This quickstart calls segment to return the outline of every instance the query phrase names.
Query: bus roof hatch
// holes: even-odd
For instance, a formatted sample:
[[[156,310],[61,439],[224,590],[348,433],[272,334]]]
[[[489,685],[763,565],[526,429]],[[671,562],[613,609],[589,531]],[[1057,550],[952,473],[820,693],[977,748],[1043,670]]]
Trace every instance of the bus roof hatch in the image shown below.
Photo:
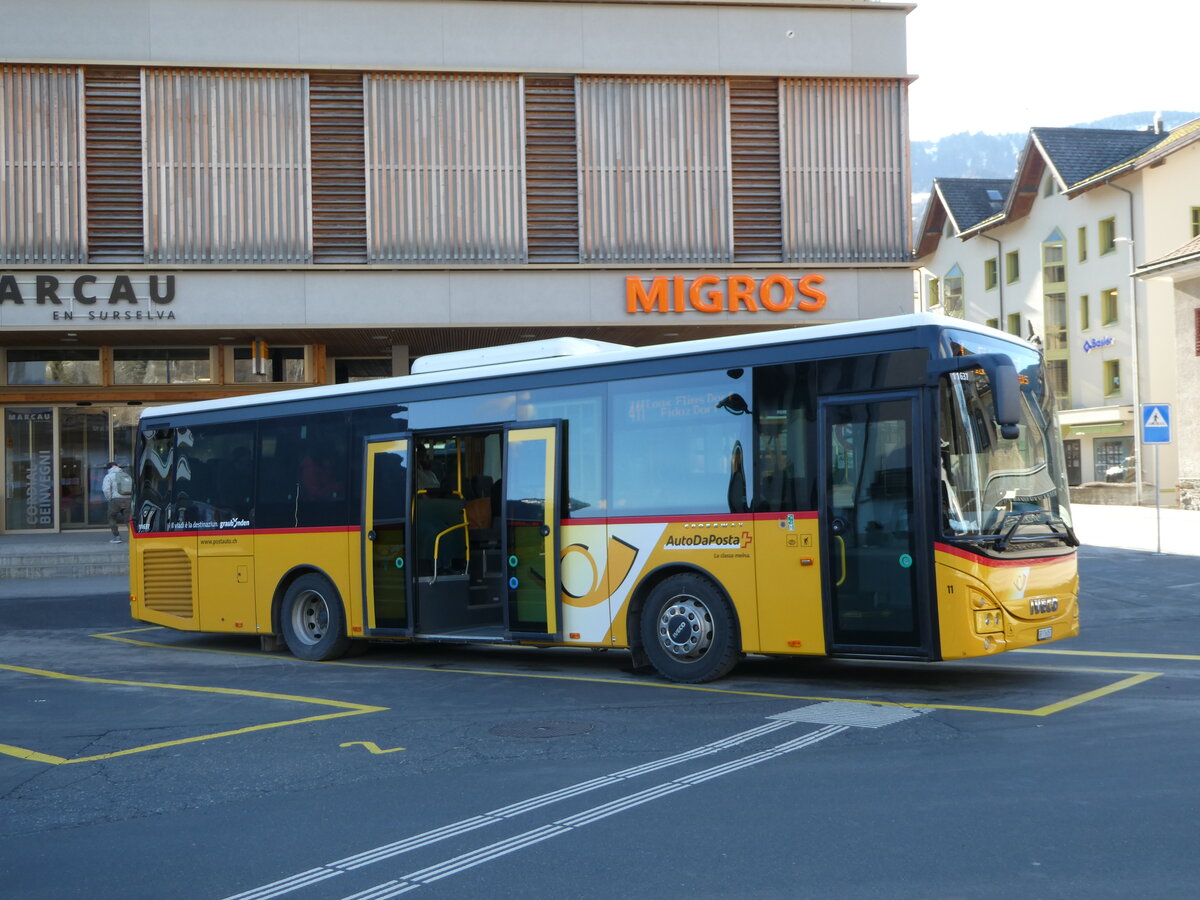
[[[585,339],[564,337],[551,339],[422,356],[411,364],[411,374],[422,374],[497,365],[517,362],[576,356],[630,349],[628,345]]]

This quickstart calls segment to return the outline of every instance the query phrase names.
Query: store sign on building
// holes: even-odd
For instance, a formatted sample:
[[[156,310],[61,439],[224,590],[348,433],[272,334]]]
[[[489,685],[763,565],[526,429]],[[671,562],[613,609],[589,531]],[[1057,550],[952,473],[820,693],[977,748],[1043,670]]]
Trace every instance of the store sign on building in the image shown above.
[[[795,278],[777,273],[759,277],[741,274],[728,275],[702,274],[690,278],[684,275],[656,276],[648,281],[638,276],[626,276],[626,311],[631,314],[650,313],[681,313],[692,311],[709,314],[722,313],[785,313],[795,311],[814,313],[824,308],[828,298],[821,286],[826,280],[822,274],[810,273]]]
[[[152,274],[139,276],[82,274],[74,277],[49,274],[22,273],[18,274],[0,273],[0,310],[6,305],[44,307],[50,321],[137,321],[150,322],[176,319],[174,310],[168,308],[176,297],[176,276]]]
[[[1110,336],[1092,339],[1083,341],[1083,349],[1085,353],[1089,353],[1093,350],[1100,349],[1112,346],[1114,342],[1114,338]]]

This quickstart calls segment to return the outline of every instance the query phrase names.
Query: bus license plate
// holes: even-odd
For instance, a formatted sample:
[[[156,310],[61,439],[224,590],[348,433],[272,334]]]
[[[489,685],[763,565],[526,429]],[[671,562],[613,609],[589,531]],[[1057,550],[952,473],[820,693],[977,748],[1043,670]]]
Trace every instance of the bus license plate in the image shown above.
[[[1037,641],[1049,640],[1052,636],[1052,626],[1038,627],[1037,634]]]

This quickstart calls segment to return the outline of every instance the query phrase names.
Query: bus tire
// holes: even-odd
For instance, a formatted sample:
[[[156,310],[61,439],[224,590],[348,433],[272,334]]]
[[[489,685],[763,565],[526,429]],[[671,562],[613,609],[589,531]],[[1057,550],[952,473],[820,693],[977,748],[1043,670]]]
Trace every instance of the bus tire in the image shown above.
[[[340,596],[331,582],[322,575],[311,573],[297,578],[286,591],[281,608],[281,630],[288,648],[295,657],[306,660],[319,661],[335,659],[344,655],[349,646],[350,640],[346,632],[346,618]]]
[[[702,683],[723,677],[735,666],[740,654],[736,620],[729,602],[709,580],[699,575],[686,573],[671,576],[653,588],[647,598],[640,621],[640,632],[644,650],[656,670],[669,680],[684,683]]]

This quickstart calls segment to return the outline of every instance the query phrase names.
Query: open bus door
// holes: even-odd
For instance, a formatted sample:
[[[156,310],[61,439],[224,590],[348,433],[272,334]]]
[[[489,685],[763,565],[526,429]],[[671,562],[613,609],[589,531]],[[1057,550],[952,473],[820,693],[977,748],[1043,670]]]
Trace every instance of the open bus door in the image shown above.
[[[928,547],[922,487],[927,454],[919,418],[921,414],[916,393],[830,398],[821,402],[821,482],[820,513],[826,587],[826,639],[830,654],[935,658],[933,593],[929,586],[931,554],[919,548]]]
[[[407,635],[412,633],[408,562],[411,558],[409,518],[412,477],[411,453],[412,440],[409,434],[369,437],[366,444],[363,510],[362,549],[365,614],[365,634]]]
[[[556,421],[506,426],[505,431],[505,468],[503,480],[503,538],[505,605],[505,626],[511,638],[561,641],[561,604],[559,567],[561,506],[562,422]]]

